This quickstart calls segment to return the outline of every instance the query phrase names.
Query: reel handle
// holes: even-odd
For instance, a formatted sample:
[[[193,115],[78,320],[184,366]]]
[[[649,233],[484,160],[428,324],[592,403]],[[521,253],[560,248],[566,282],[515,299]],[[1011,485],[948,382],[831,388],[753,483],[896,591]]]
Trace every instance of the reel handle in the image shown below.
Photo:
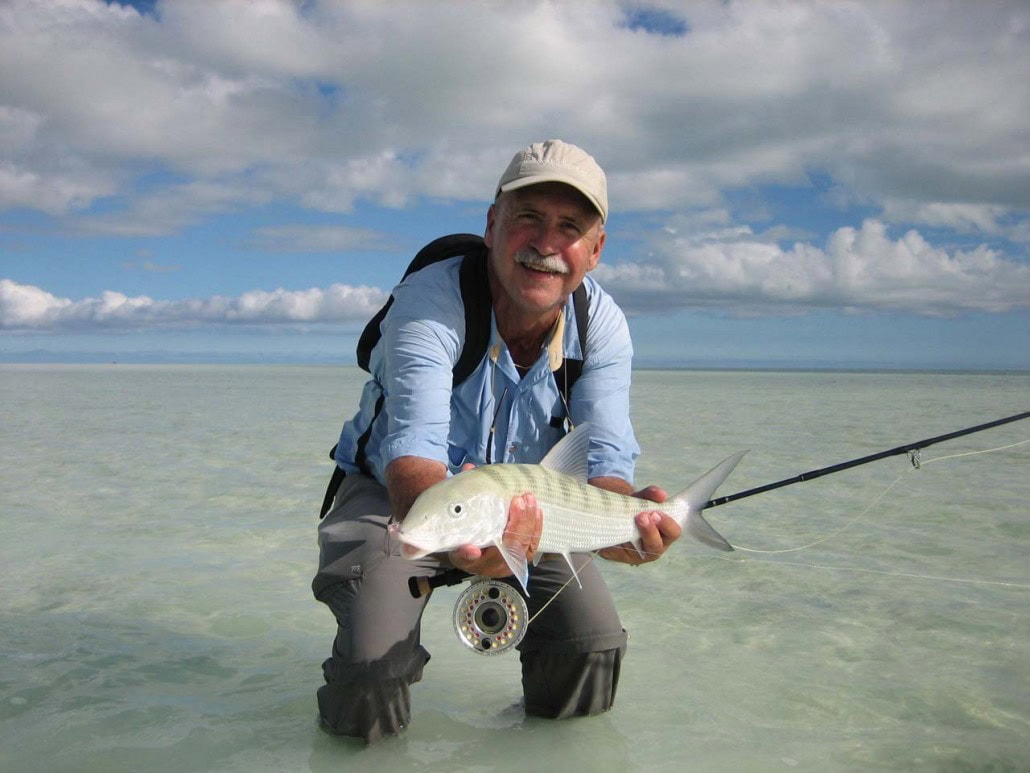
[[[435,588],[455,585],[473,576],[459,569],[450,569],[439,574],[431,576],[410,577],[408,581],[409,591],[413,598],[418,599],[427,595]]]

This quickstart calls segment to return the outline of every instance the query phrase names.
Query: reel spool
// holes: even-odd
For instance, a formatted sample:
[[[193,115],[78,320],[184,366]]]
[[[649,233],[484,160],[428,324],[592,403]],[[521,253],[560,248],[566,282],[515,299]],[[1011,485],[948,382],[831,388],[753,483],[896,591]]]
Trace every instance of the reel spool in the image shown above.
[[[456,601],[453,619],[456,633],[461,643],[478,654],[490,655],[501,654],[516,646],[524,637],[529,618],[526,602],[514,588],[504,583],[487,579],[473,581],[461,594]]]

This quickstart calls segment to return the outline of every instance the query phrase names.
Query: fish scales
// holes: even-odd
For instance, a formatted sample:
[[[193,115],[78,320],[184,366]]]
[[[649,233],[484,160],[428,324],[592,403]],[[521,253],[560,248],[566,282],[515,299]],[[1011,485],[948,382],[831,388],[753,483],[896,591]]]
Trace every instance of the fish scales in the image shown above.
[[[622,495],[579,482],[569,476],[537,465],[503,464],[478,468],[472,473],[493,480],[510,498],[525,492],[533,493],[544,515],[542,529],[538,550],[544,552],[579,552],[590,551],[632,540],[638,536],[634,517],[644,507],[640,499]],[[674,502],[663,505],[663,509],[675,518],[679,515],[683,505]]]

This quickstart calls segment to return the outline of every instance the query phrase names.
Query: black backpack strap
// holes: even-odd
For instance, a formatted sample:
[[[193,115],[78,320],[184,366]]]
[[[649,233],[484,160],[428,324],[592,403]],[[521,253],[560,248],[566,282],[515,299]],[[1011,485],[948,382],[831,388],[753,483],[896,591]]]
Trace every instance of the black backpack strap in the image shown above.
[[[335,466],[326,491],[320,511],[319,518],[323,519],[333,505],[336,493],[346,474],[339,466]]]
[[[459,359],[453,368],[452,386],[456,387],[465,381],[477,367],[488,349],[491,328],[492,298],[489,285],[486,254],[486,248],[483,244],[479,250],[467,252],[460,269],[460,288],[465,314],[465,339]]]
[[[563,397],[563,403],[567,406],[574,385],[582,373],[584,360],[566,357],[559,368],[553,374],[557,386]],[[581,284],[573,293],[573,303],[581,352],[585,360],[587,331],[589,316],[589,308],[585,285]]]
[[[460,233],[440,237],[425,245],[416,255],[407,267],[401,281],[412,273],[442,260],[481,251],[485,254],[485,247],[482,237],[477,235]],[[368,371],[371,352],[381,337],[380,326],[394,301],[392,293],[386,303],[366,325],[359,339],[356,352],[358,365],[364,370]]]
[[[376,401],[372,418],[367,427],[358,440],[356,446],[356,451],[354,463],[365,474],[372,478],[371,470],[367,467],[367,461],[366,448],[371,436],[376,421],[381,413],[385,400],[385,394],[380,394]]]

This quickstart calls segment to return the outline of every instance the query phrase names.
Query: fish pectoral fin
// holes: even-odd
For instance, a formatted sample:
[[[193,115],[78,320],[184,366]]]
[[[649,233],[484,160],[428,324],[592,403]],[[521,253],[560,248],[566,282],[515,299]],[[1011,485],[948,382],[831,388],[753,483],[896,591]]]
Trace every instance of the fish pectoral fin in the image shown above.
[[[519,581],[527,595],[529,595],[528,586],[528,564],[522,548],[520,544],[510,545],[506,545],[502,540],[498,539],[492,542],[499,550],[506,564],[514,577]]]
[[[561,554],[567,563],[580,589],[583,587],[578,575],[576,568],[572,560],[571,554],[567,552],[564,552]]]

